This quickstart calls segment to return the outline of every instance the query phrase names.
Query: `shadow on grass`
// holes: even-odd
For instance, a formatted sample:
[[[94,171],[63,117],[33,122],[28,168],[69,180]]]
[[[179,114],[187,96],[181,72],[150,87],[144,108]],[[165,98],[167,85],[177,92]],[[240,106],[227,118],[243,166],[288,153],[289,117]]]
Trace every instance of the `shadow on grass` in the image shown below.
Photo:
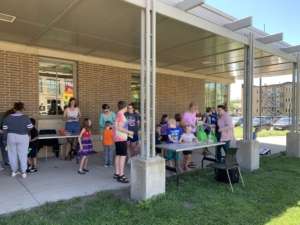
[[[151,224],[192,225],[236,225],[252,225],[277,224],[276,219],[293,207],[292,214],[289,218],[296,218],[282,224],[289,224],[293,225],[299,223],[298,218],[300,214],[299,202],[300,198],[300,160],[280,155],[262,158],[262,168],[252,173],[243,173],[246,185],[245,189],[239,184],[234,185],[235,192],[231,193],[229,186],[215,181],[213,171],[209,169],[192,172],[181,176],[178,191],[174,177],[168,178],[166,195],[160,196],[152,200],[136,204],[128,201],[128,189],[117,192],[104,192],[88,197],[48,204],[42,206],[26,212],[20,212],[0,218],[0,225],[17,225],[21,224],[32,225],[62,225],[121,224],[147,225]]]

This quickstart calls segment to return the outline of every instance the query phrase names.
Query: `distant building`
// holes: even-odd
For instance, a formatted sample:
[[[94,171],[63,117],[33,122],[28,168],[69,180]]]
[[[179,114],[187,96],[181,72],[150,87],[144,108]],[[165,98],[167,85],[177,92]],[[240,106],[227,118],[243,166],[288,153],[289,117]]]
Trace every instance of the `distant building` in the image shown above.
[[[280,116],[284,115],[286,116],[290,116],[292,111],[292,82],[284,82],[286,83],[270,85],[265,85],[261,86],[261,91],[262,101],[260,105],[260,86],[253,86],[253,116],[260,116],[260,106],[261,108],[261,116]]]

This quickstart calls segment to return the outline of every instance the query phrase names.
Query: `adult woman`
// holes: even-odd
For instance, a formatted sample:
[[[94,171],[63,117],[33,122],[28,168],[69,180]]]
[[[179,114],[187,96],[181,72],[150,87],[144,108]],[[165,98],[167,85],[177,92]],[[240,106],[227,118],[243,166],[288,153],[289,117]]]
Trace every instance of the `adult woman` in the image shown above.
[[[126,117],[125,114],[127,111],[127,103],[124,101],[119,101],[118,104],[118,110],[119,110],[116,117],[115,126],[115,144],[116,148],[115,167],[115,171],[114,178],[118,181],[122,183],[128,183],[129,181],[127,177],[125,176],[124,171],[125,164],[127,153],[127,141],[128,137],[133,137],[133,132],[128,130],[128,122]]]
[[[185,112],[182,117],[182,121],[184,126],[189,126],[192,128],[192,132],[195,133],[196,133],[197,125],[197,118],[198,106],[196,103],[192,102],[191,102],[189,106],[189,107],[188,111]],[[195,168],[195,164],[192,161],[192,151],[184,151],[183,153],[185,160],[185,161],[189,162],[188,168]]]
[[[6,134],[7,132],[7,139],[8,155],[11,168],[12,172],[12,177],[15,177],[18,173],[19,165],[19,161],[20,163],[22,177],[26,179],[27,161],[27,156],[29,144],[29,130],[33,128],[33,126],[30,120],[27,116],[23,114],[24,108],[24,103],[20,102],[16,102],[13,108],[14,112],[6,117],[3,122],[3,129]]]
[[[107,122],[111,122],[109,123],[114,124],[115,122],[116,114],[112,111],[111,110],[109,105],[107,104],[103,104],[102,107],[102,112],[100,113],[99,120],[99,125],[100,137],[102,137],[102,134],[105,127],[105,123]]]
[[[65,126],[66,131],[71,135],[79,135],[80,131],[80,124],[79,120],[81,116],[80,110],[76,102],[76,99],[72,97],[73,98],[70,98],[68,106],[65,110],[64,113],[64,117],[66,121]],[[70,157],[70,160],[72,157],[72,151],[75,151],[75,148],[77,143],[77,139],[75,138],[71,140],[70,139],[70,144],[67,149],[65,157]]]
[[[218,124],[219,131],[221,136],[220,141],[225,143],[224,145],[220,146],[217,147],[216,152],[216,159],[219,163],[220,162],[222,158],[222,154],[221,149],[223,148],[226,155],[226,153],[230,146],[230,142],[234,139],[233,129],[234,127],[232,122],[232,118],[230,116],[226,111],[226,107],[224,105],[220,105],[217,107],[218,115],[219,115]]]

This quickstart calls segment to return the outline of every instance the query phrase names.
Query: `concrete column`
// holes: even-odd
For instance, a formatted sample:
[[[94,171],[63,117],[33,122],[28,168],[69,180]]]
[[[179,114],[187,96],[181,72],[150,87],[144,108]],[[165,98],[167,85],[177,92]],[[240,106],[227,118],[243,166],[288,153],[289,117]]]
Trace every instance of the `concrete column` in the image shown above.
[[[156,9],[155,4],[156,0],[146,0],[146,8],[142,9],[141,16],[141,128],[142,132],[141,133],[141,156],[134,159],[132,159],[131,168],[131,198],[138,201],[145,200],[157,195],[165,193],[165,160],[159,157],[155,157],[155,124],[156,75]]]
[[[300,158],[300,133],[298,128],[299,126],[299,115],[300,109],[299,111],[300,101],[300,73],[299,62],[293,64],[293,88],[292,105],[293,103],[292,110],[292,123],[291,130],[287,135],[286,143],[286,147],[287,155],[292,157],[296,157]]]
[[[252,104],[253,106],[252,97],[253,84],[254,64],[254,38],[251,32],[249,35],[249,45],[245,46],[244,59],[245,66],[244,73],[243,99],[243,116],[244,120],[243,129],[243,140],[238,143],[239,150],[237,154],[237,159],[240,165],[243,169],[251,171],[255,170],[259,168],[259,143],[253,140],[252,127]]]

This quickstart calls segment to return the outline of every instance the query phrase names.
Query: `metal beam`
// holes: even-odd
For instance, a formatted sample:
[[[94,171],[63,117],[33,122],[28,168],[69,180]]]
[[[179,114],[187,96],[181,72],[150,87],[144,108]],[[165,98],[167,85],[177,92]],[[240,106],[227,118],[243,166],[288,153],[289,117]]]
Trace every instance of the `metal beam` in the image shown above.
[[[235,31],[252,26],[252,17],[246,17],[246,18],[232,22],[232,23],[225,24],[224,27],[225,27],[231,30],[231,31]]]
[[[176,6],[177,8],[183,10],[183,11],[187,11],[192,9],[205,3],[204,0],[185,0],[181,2],[179,2]]]
[[[300,54],[300,45],[296,45],[296,46],[287,47],[285,48],[281,48],[281,50],[285,52],[290,54],[291,53],[298,53],[299,52]]]
[[[249,45],[245,45],[245,66],[244,75],[243,96],[243,116],[244,120],[243,133],[243,140],[246,141],[251,141],[252,139],[252,98],[253,86],[254,64],[254,38],[252,33],[250,33],[249,36]]]
[[[283,41],[283,33],[278,33],[276,34],[270,35],[258,38],[256,40],[264,44],[269,44],[278,42]]]
[[[195,15],[181,10],[173,6],[168,5],[165,3],[157,1],[157,13],[173,19],[190,25],[199,28],[230,39],[248,45],[248,38],[243,35],[232,31],[224,27],[206,19],[198,17]],[[253,41],[256,48],[284,58],[292,62],[296,62],[296,56],[288,54],[275,46],[271,45],[266,45],[257,41]],[[122,0],[126,2],[145,9],[145,0]]]

